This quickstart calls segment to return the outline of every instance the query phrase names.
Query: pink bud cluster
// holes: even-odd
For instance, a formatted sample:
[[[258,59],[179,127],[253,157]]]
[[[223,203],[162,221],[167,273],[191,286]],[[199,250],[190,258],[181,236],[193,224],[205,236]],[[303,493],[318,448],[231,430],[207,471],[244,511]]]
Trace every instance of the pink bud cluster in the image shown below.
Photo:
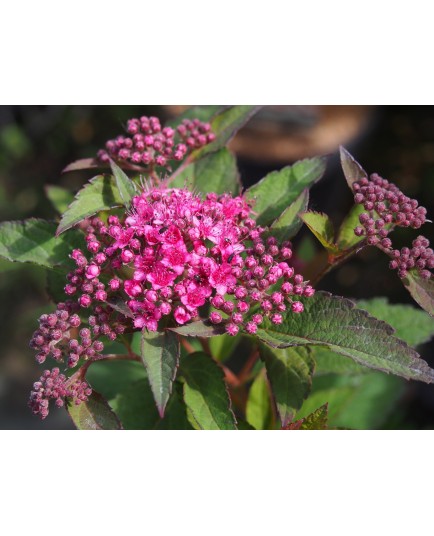
[[[97,155],[99,160],[104,163],[108,163],[110,159],[120,162],[126,162],[140,166],[153,167],[157,166],[165,168],[170,166],[170,161],[182,161],[192,150],[200,148],[214,141],[215,135],[211,131],[210,123],[204,123],[197,119],[191,120],[186,119],[175,129],[168,127],[163,128],[158,118],[145,116],[138,119],[132,119],[127,122],[127,136],[122,135],[107,142],[105,150],[100,150]]]
[[[62,374],[58,368],[45,371],[38,382],[34,383],[29,402],[29,406],[34,415],[40,415],[43,420],[49,415],[49,401],[54,399],[56,407],[64,407],[66,397],[70,399],[77,405],[84,401],[87,401],[89,396],[92,394],[92,390],[86,382],[79,380],[68,379]]]
[[[292,256],[291,243],[285,243],[279,246],[274,238],[262,239],[264,231],[250,218],[251,208],[242,197],[210,194],[203,200],[186,189],[153,188],[133,198],[130,212],[122,219],[110,215],[107,224],[94,217],[87,231],[88,250],[93,255],[89,261],[79,249],[71,253],[78,269],[68,275],[69,283],[64,289],[69,296],[77,295],[78,304],[83,308],[95,308],[104,316],[97,318],[93,315],[88,319],[95,336],[101,334],[114,338],[125,329],[146,329],[156,331],[162,317],[171,317],[175,324],[182,325],[199,316],[199,309],[209,303],[216,309],[209,317],[212,323],[225,322],[227,332],[233,336],[241,329],[253,334],[266,316],[276,324],[281,323],[288,306],[293,313],[303,312],[303,304],[296,299],[301,296],[312,296],[314,291],[288,263]],[[119,312],[116,326],[100,302],[121,303],[128,311],[124,314]]]
[[[360,213],[359,220],[361,225],[356,227],[354,231],[356,235],[360,237],[365,236],[368,245],[377,246],[388,254],[392,259],[390,265],[391,269],[397,269],[399,277],[405,278],[408,270],[416,269],[423,278],[427,279],[431,277],[432,260],[428,240],[422,236],[414,241],[412,249],[393,250],[392,242],[388,235],[397,227],[409,227],[418,230],[426,221],[427,210],[418,204],[417,200],[409,198],[402,193],[397,186],[382,178],[376,173],[367,178],[363,178],[353,184],[354,196],[355,203],[363,206],[366,212]],[[416,242],[426,244],[425,246],[414,246]]]

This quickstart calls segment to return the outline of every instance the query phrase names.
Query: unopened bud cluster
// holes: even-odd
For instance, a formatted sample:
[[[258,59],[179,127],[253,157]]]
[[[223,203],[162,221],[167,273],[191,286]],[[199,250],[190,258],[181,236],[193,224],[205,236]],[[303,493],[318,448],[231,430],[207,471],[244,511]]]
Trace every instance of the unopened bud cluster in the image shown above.
[[[111,159],[120,163],[125,162],[135,165],[149,167],[170,167],[170,161],[181,161],[193,150],[203,147],[216,139],[209,123],[204,123],[197,119],[190,120],[186,119],[175,129],[168,127],[163,128],[158,117],[144,117],[137,119],[132,119],[127,122],[127,133],[107,142],[105,150],[100,150],[97,155],[99,160],[104,163],[108,163]]]
[[[426,209],[418,204],[417,200],[410,198],[403,194],[397,186],[384,179],[377,174],[373,174],[369,178],[363,178],[353,184],[354,196],[355,203],[363,206],[365,210],[359,217],[360,225],[354,229],[355,235],[360,237],[365,236],[368,245],[377,246],[388,254],[392,258],[390,269],[397,269],[399,277],[405,278],[409,270],[416,269],[421,277],[428,279],[432,276],[429,270],[433,268],[433,256],[427,239],[421,236],[414,241],[412,249],[404,248],[400,251],[394,250],[389,234],[397,227],[409,227],[418,230],[426,221]]]

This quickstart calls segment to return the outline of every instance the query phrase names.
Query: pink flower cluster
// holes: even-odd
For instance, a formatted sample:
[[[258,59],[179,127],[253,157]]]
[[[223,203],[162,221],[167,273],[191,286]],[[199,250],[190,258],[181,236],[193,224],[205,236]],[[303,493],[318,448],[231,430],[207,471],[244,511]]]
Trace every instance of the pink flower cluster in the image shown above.
[[[263,239],[264,229],[258,226],[250,216],[251,208],[242,197],[208,194],[204,200],[185,189],[154,188],[133,198],[131,209],[122,219],[110,215],[107,224],[94,217],[86,232],[87,247],[92,256],[89,261],[78,249],[71,254],[78,268],[68,276],[69,282],[65,289],[69,296],[77,295],[78,304],[83,308],[96,307],[100,310],[105,301],[118,312],[118,321],[116,325],[91,318],[90,325],[94,335],[107,334],[113,338],[125,329],[146,329],[156,331],[163,317],[172,318],[175,324],[182,325],[198,317],[200,308],[209,303],[216,309],[210,315],[211,322],[218,323],[225,321],[227,333],[234,336],[241,328],[253,334],[266,316],[277,325],[283,321],[282,313],[289,307],[295,314],[303,311],[303,304],[296,299],[301,296],[312,296],[314,291],[288,263],[292,256],[291,243],[286,243],[279,246],[274,238]]]
[[[397,186],[384,179],[377,174],[373,174],[369,178],[363,178],[353,184],[354,196],[355,203],[363,206],[365,210],[359,217],[360,225],[354,229],[355,235],[360,237],[365,236],[368,245],[377,246],[388,254],[392,259],[390,265],[391,269],[397,269],[400,278],[406,277],[408,270],[416,269],[423,278],[428,279],[432,276],[428,269],[434,268],[434,258],[427,239],[422,236],[414,240],[412,249],[393,250],[392,242],[388,235],[397,227],[410,227],[418,230],[426,221],[426,209],[418,204],[417,200],[411,199],[403,194]]]
[[[143,117],[139,119],[132,119],[128,121],[126,129],[129,135],[125,136],[122,135],[106,143],[106,149],[98,152],[98,159],[105,164],[111,159],[118,162],[126,162],[136,165],[150,167],[158,166],[165,168],[170,166],[170,161],[182,161],[192,150],[200,148],[214,141],[215,135],[211,131],[210,123],[203,123],[197,119],[191,120],[186,119],[175,130],[170,127],[162,128],[158,117]]]
[[[49,404],[50,400],[54,400],[57,407],[63,407],[66,398],[71,399],[77,405],[84,401],[87,401],[89,396],[92,394],[92,390],[86,382],[79,380],[68,379],[62,374],[58,368],[54,368],[50,371],[46,369],[38,382],[34,383],[29,402],[29,406],[34,415],[40,415],[43,420],[49,415]]]

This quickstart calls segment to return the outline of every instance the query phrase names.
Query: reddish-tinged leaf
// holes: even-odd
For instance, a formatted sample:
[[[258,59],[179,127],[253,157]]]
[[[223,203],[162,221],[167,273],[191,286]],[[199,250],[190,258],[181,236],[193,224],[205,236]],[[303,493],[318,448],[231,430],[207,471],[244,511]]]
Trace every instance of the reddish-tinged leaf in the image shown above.
[[[352,189],[353,184],[363,178],[368,177],[368,175],[362,167],[354,158],[345,148],[341,146],[340,149],[341,164],[345,177],[350,188]]]

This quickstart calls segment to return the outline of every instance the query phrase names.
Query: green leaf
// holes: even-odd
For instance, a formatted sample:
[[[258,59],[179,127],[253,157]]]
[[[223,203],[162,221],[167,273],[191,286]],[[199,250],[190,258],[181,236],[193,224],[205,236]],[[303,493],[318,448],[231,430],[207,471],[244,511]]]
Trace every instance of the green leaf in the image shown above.
[[[111,406],[119,417],[125,429],[130,430],[144,430],[161,429],[184,430],[192,428],[187,418],[186,409],[182,399],[182,386],[175,382],[174,389],[167,405],[164,419],[161,419],[155,406],[153,395],[147,379],[137,381],[119,394],[115,399],[110,401]]]
[[[215,336],[210,338],[209,343],[210,350],[212,354],[216,361],[223,362],[227,360],[233,353],[237,346],[241,340],[241,333],[236,336],[231,336],[224,334],[220,336]]]
[[[170,328],[170,330],[182,336],[191,337],[202,337],[207,338],[216,336],[221,335],[225,333],[225,325],[215,325],[207,320],[205,321],[198,321],[174,328]]]
[[[117,187],[119,191],[120,196],[123,200],[123,204],[128,208],[130,205],[131,200],[136,194],[136,189],[134,184],[132,181],[118,165],[114,162],[110,160],[110,166],[113,174],[115,178]]]
[[[275,237],[280,242],[289,240],[297,234],[303,223],[300,217],[300,213],[304,212],[307,210],[309,199],[309,190],[305,189],[295,201],[288,206],[281,215],[281,216],[277,218],[268,230],[268,234]]]
[[[46,195],[55,209],[60,215],[67,210],[68,206],[72,203],[74,198],[73,194],[66,189],[62,187],[53,185],[47,185],[45,188]]]
[[[214,117],[211,123],[213,133],[216,135],[215,141],[204,147],[193,152],[190,158],[194,161],[198,160],[209,154],[215,152],[224,147],[233,137],[259,110],[262,106],[242,105],[237,105],[226,108]]]
[[[325,347],[315,346],[317,347],[312,347],[312,354],[316,363],[315,370],[315,375],[318,376],[333,373],[350,376],[370,373],[371,369],[358,364],[348,357],[338,354]]]
[[[83,402],[79,405],[72,404],[68,405],[67,410],[77,429],[82,430],[118,430],[123,429],[115,413],[111,409],[107,402],[100,394],[93,392],[88,401]]]
[[[327,403],[329,408],[329,426],[333,427],[353,429],[377,429],[382,427],[387,419],[396,408],[398,402],[405,390],[405,383],[399,378],[382,373],[370,371],[366,374],[347,376],[339,374],[331,374],[323,376],[314,376],[312,391],[296,418],[302,418],[310,413],[318,406]]]
[[[434,335],[434,320],[424,312],[410,305],[396,304],[389,304],[387,298],[376,298],[369,300],[358,301],[358,307],[367,311],[373,316],[381,320],[387,321],[396,331],[396,336],[402,339],[410,345],[414,347],[429,341]]]
[[[120,360],[118,361],[97,361],[91,364],[86,374],[86,381],[97,391],[109,401],[115,398],[118,394],[123,392],[129,388],[132,384],[140,380],[147,380],[147,375],[142,363],[130,360]]]
[[[240,192],[240,186],[239,175],[235,156],[228,149],[224,148],[189,165],[178,174],[173,182],[171,182],[171,186],[181,188],[186,184],[193,190],[203,193],[207,193],[214,192],[218,194],[229,193],[236,195]]]
[[[364,208],[363,205],[357,205],[354,205],[342,223],[340,228],[337,240],[337,244],[340,250],[343,251],[350,249],[365,239],[365,236],[360,237],[356,236],[354,232],[355,228],[360,225],[359,218],[360,214],[364,212]]]
[[[282,426],[286,426],[295,416],[296,410],[300,409],[303,403],[310,391],[315,363],[311,355],[310,349],[306,347],[297,347],[282,349],[272,349],[264,345],[260,345],[260,355],[266,366],[267,374],[269,379],[279,415],[282,422]]]
[[[309,188],[323,176],[326,166],[326,162],[325,158],[313,158],[300,161],[291,166],[286,167],[281,170],[270,173],[258,183],[249,188],[245,193],[247,199],[257,200],[254,206],[254,211],[258,214],[257,221],[259,225],[268,225],[281,215],[284,210],[300,196],[304,189]]]
[[[345,148],[341,146],[340,151],[341,164],[345,177],[350,188],[352,191],[353,184],[363,178],[367,178],[369,176],[366,172],[358,162],[354,158]]]
[[[273,428],[273,415],[268,384],[264,369],[257,376],[250,389],[246,407],[246,416],[247,422],[257,430],[268,430]]]
[[[324,405],[317,409],[312,413],[306,417],[300,420],[290,424],[285,427],[285,429],[292,430],[328,430],[328,404],[324,404]]]
[[[230,400],[226,385],[224,381],[224,375],[222,370],[213,359],[203,353],[199,352],[187,356],[182,360],[181,367],[182,375],[185,381],[184,386],[184,400],[198,426],[202,429],[207,430],[233,430],[237,429],[235,417],[232,411]]]
[[[410,271],[405,279],[403,279],[403,283],[413,298],[430,316],[434,316],[434,279],[426,280],[421,278],[418,273],[414,271]]]
[[[172,120],[168,121],[167,126],[175,127],[181,124],[182,120],[187,119],[198,119],[203,122],[207,122],[211,121],[213,117],[222,111],[226,107],[222,105],[197,105],[189,108],[184,112]]]
[[[46,275],[46,289],[47,293],[51,300],[55,303],[59,303],[65,301],[66,297],[64,290],[64,288],[67,283],[67,271],[60,269],[48,269]]]
[[[74,248],[84,246],[84,240],[81,233],[73,232],[61,237],[56,237],[56,224],[39,219],[29,219],[24,221],[20,221],[4,222],[0,224],[0,256],[12,262],[31,263],[50,268],[60,265],[73,265],[68,256]]]
[[[158,332],[148,332],[144,329],[142,334],[141,355],[142,360],[146,368],[150,384],[160,416],[164,418],[165,408],[172,391],[172,385],[175,379],[179,364],[180,350],[180,345],[178,337],[174,332],[167,330],[162,333]]]
[[[434,382],[434,372],[418,354],[403,341],[393,336],[393,330],[389,325],[370,316],[365,311],[355,308],[354,303],[346,299],[318,292],[313,297],[299,300],[304,302],[305,310],[302,314],[287,314],[282,325],[274,325],[267,319],[258,331],[257,336],[271,346],[283,348],[291,346],[312,345],[326,346],[333,351],[351,358],[362,365],[406,378],[419,380],[428,383]]]
[[[76,194],[74,201],[63,215],[57,231],[58,235],[85,219],[101,211],[124,205],[118,189],[114,177],[108,176],[100,175],[90,180],[88,184]]]
[[[334,230],[332,222],[326,214],[311,211],[300,214],[300,217],[324,247],[331,253],[337,253],[340,251],[334,243]]]

